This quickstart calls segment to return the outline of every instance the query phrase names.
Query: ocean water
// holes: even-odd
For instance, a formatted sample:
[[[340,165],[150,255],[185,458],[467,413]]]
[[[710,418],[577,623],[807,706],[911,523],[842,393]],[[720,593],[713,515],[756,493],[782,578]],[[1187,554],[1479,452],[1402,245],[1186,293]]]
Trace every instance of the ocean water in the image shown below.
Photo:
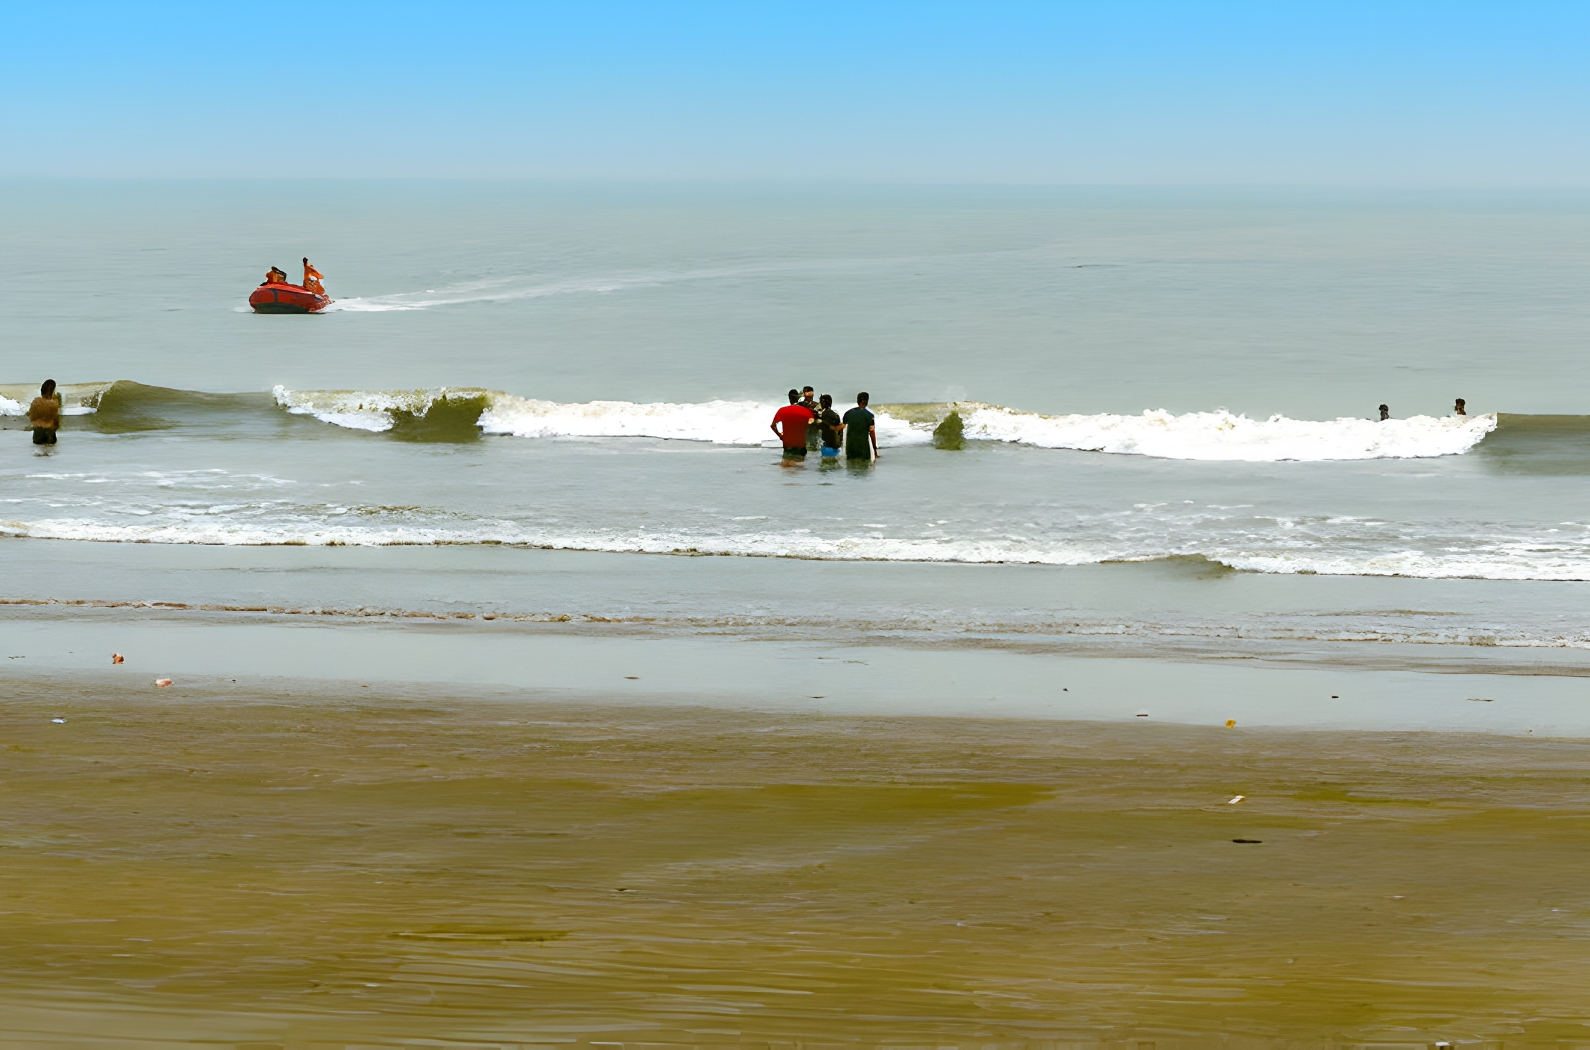
[[[544,185],[473,183],[51,183],[13,183],[0,205],[0,344],[6,348],[0,388],[0,519],[7,597],[183,601],[179,551],[114,596],[85,581],[19,573],[35,542],[473,548],[741,556],[911,564],[897,604],[939,610],[947,625],[973,621],[939,562],[1024,567],[1105,566],[1087,588],[1140,588],[1145,577],[1109,565],[1205,565],[1235,573],[1553,584],[1484,605],[1484,622],[1444,608],[1441,641],[1581,646],[1575,581],[1590,580],[1590,362],[1590,199],[1575,197],[992,188]],[[767,425],[787,388],[811,383],[845,409],[862,388],[873,395],[882,452],[876,464],[782,463]],[[338,302],[322,316],[255,316],[245,300],[266,269],[309,254]],[[979,584],[978,593],[1020,592],[1004,622],[1037,622],[1076,597],[1070,576]],[[60,445],[40,452],[23,432],[26,401],[46,375],[68,385]],[[534,614],[545,601],[479,596],[463,557],[439,588],[460,606]],[[713,600],[737,609],[760,602],[774,578],[752,567]],[[1208,621],[1197,595],[1178,599],[1180,620]],[[1320,588],[1319,617],[1341,616],[1343,597]],[[1140,635],[1165,621],[1140,610],[1122,618]],[[579,614],[584,600],[577,574],[560,607]],[[953,412],[964,440],[934,435]],[[285,604],[319,604],[312,587]],[[1374,610],[1399,607],[1376,590]]]

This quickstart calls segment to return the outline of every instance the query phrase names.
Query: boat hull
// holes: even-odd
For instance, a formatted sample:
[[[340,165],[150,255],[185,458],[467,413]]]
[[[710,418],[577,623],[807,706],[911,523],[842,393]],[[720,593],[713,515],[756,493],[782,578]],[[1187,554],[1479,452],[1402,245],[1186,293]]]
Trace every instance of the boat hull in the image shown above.
[[[270,283],[259,286],[251,294],[248,301],[256,313],[292,313],[299,314],[320,312],[333,302],[329,297],[312,292],[300,286],[282,283]]]

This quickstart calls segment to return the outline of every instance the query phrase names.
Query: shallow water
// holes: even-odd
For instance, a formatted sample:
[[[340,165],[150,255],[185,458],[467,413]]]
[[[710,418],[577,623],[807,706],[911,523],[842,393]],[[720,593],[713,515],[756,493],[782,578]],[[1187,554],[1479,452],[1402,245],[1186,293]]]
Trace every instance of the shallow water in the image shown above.
[[[1004,643],[1097,653],[1228,656],[1276,653],[1341,665],[1382,664],[1390,646],[1420,646],[1429,665],[1452,668],[1484,659],[1539,662],[1545,673],[1568,673],[1590,649],[1583,613],[1583,582],[1440,580],[1241,573],[1201,558],[1080,566],[986,565],[598,554],[489,545],[377,547],[209,546],[0,542],[7,617],[19,623],[40,615],[68,624],[78,609],[100,609],[110,622],[151,611],[187,611],[196,621],[223,625],[233,619],[316,620],[329,626],[445,619],[531,631],[552,628],[654,636],[746,637],[833,644],[878,643],[965,649]]]

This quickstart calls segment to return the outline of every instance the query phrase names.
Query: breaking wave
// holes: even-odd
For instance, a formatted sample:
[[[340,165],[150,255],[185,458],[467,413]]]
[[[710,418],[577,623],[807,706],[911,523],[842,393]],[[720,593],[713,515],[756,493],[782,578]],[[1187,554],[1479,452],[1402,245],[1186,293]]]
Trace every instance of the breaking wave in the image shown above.
[[[96,410],[99,399],[105,391],[116,384],[112,382],[65,384],[58,387],[62,403],[62,414],[70,416],[91,414]],[[23,384],[0,384],[0,417],[17,417],[26,416],[29,404],[38,394],[38,386]]]
[[[504,546],[573,551],[821,560],[985,564],[1078,565],[1196,559],[1214,569],[1281,575],[1388,576],[1434,579],[1590,581],[1590,527],[1567,530],[1513,527],[1482,540],[1432,532],[1405,538],[1413,549],[1393,550],[1364,543],[1371,528],[1354,522],[1316,523],[1314,542],[1299,544],[1281,522],[1266,535],[1188,537],[1173,520],[1161,533],[1120,539],[1087,529],[1073,536],[913,535],[836,526],[823,535],[807,529],[734,531],[721,522],[672,522],[648,528],[620,528],[589,522],[538,522],[523,514],[473,515],[439,508],[305,504],[286,499],[240,498],[233,492],[215,492],[204,502],[188,498],[178,505],[132,511],[101,507],[93,518],[44,517],[30,521],[0,520],[0,537],[187,545],[258,546]]]
[[[1346,418],[1329,421],[1294,420],[1278,415],[1262,420],[1222,411],[1176,415],[1157,409],[1134,415],[1103,414],[1050,416],[982,403],[877,404],[878,441],[883,447],[933,443],[935,432],[953,414],[960,422],[962,439],[1187,460],[1274,462],[1436,457],[1466,453],[1499,425],[1496,414],[1442,418],[1423,416],[1380,422]],[[293,391],[278,385],[274,399],[289,412],[308,415],[337,426],[383,433],[443,413],[480,409],[474,423],[482,434],[534,438],[579,437],[642,437],[741,445],[769,444],[768,422],[778,405],[771,402],[714,400],[706,403],[553,402],[482,389],[440,389],[432,391]]]
[[[65,415],[93,417],[82,424],[106,433],[195,425],[223,426],[263,414],[307,417],[340,428],[413,441],[464,442],[495,435],[528,438],[647,438],[757,447],[775,443],[767,425],[779,403],[748,400],[715,400],[698,403],[606,401],[563,403],[475,387],[408,390],[297,390],[277,385],[269,395],[204,393],[119,381],[62,386]],[[1568,467],[1581,460],[1577,446],[1590,431],[1590,417],[1507,416],[1492,413],[1465,417],[1414,417],[1377,422],[1365,419],[1299,420],[1277,415],[1262,420],[1222,410],[1178,414],[1153,409],[1137,414],[1040,414],[982,402],[874,404],[879,443],[886,447],[939,443],[950,423],[957,443],[968,440],[1180,460],[1258,462],[1429,458],[1468,453],[1495,430],[1511,450],[1570,441]],[[33,388],[0,385],[0,417],[24,417]]]
[[[1223,411],[1173,415],[1160,409],[1136,415],[1082,415],[1044,416],[997,406],[978,405],[964,414],[965,437],[1047,447],[1141,455],[1166,459],[1270,462],[1436,457],[1466,453],[1498,426],[1495,413],[1464,417],[1418,416],[1381,422],[1350,418],[1322,421],[1296,420],[1277,415],[1261,421]]]

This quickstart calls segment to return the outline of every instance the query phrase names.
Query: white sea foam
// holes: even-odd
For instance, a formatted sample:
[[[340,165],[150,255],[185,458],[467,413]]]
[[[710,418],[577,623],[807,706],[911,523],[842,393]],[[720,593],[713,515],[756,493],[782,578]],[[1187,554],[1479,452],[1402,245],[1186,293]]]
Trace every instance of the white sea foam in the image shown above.
[[[394,427],[394,411],[423,417],[439,399],[488,396],[488,392],[475,389],[440,388],[433,390],[323,391],[295,391],[278,384],[272,392],[277,404],[292,414],[307,415],[336,426],[373,432],[386,432]]]
[[[779,405],[747,400],[717,400],[701,403],[639,403],[623,401],[554,402],[477,389],[444,388],[407,391],[294,391],[278,384],[272,392],[277,403],[291,413],[307,415],[337,426],[380,433],[392,429],[394,411],[424,417],[438,400],[484,397],[487,405],[477,421],[484,434],[530,438],[585,437],[644,437],[749,446],[777,443],[768,427]],[[881,445],[921,444],[931,440],[927,430],[881,415],[876,423]]]
[[[1455,417],[1418,416],[1381,422],[1352,418],[1323,421],[1299,420],[1278,415],[1259,420],[1221,410],[1174,415],[1161,409],[1135,414],[1044,415],[984,403],[962,403],[956,407],[963,419],[965,438],[1052,448],[1189,460],[1268,462],[1440,457],[1468,452],[1498,426],[1496,414]],[[392,430],[395,412],[424,417],[439,399],[482,398],[486,406],[478,421],[483,433],[531,438],[582,437],[644,437],[749,446],[773,444],[768,425],[779,403],[746,400],[717,400],[701,403],[640,403],[624,401],[553,402],[482,389],[299,391],[279,385],[272,390],[277,404],[291,413],[310,416],[338,427],[376,432]],[[896,417],[884,406],[875,417],[881,447],[928,443],[933,426],[950,408],[946,405],[899,410],[910,419]],[[107,384],[91,384],[66,399],[63,415],[89,414]],[[21,416],[28,410],[25,402],[0,393],[0,415]]]
[[[966,438],[1003,441],[1046,447],[1131,454],[1170,459],[1266,462],[1420,458],[1460,454],[1469,451],[1497,426],[1496,414],[1441,418],[1422,416],[1383,421],[1348,418],[1326,421],[1296,420],[1277,415],[1263,421],[1223,411],[1173,415],[1162,410],[1146,411],[1139,415],[1079,415],[1045,416],[992,405],[975,405],[963,411]]]
[[[1422,416],[1380,422],[1348,418],[1326,421],[1296,420],[1277,415],[1261,421],[1223,411],[1174,415],[1158,409],[1135,415],[1108,414],[1048,416],[985,404],[960,405],[966,438],[1057,448],[1190,460],[1270,462],[1434,457],[1467,453],[1498,425],[1495,414],[1442,418]],[[717,400],[701,403],[602,401],[563,403],[476,389],[440,389],[428,391],[293,391],[277,386],[276,401],[291,412],[311,415],[333,425],[379,432],[391,429],[394,410],[423,416],[438,398],[484,397],[487,404],[478,421],[483,433],[531,438],[578,437],[645,437],[750,446],[773,443],[768,426],[778,404],[747,400]],[[929,443],[934,421],[898,419],[883,408],[875,417],[880,447]]]
[[[95,399],[110,383],[82,384],[61,388],[62,402],[60,412],[62,416],[79,416],[93,414],[96,410],[92,404],[86,406],[82,402],[83,398]],[[17,400],[0,393],[0,416],[9,416],[18,417],[27,415],[31,396]]]
[[[238,473],[215,467],[150,471],[140,459],[122,469],[15,472],[1,499],[0,533],[40,538],[181,544],[266,545],[351,545],[512,544],[574,550],[665,553],[674,552],[815,559],[1068,565],[1200,556],[1235,568],[1266,573],[1553,580],[1590,580],[1590,525],[1568,521],[1532,524],[1496,519],[1393,519],[1337,513],[1302,515],[1182,501],[1033,508],[1014,518],[1003,506],[963,506],[949,520],[925,520],[933,510],[957,504],[958,493],[904,507],[888,499],[855,506],[840,492],[816,514],[742,514],[768,505],[702,490],[637,516],[623,511],[630,501],[597,497],[561,501],[534,490],[464,483],[461,489],[433,474],[420,487],[434,503],[410,505],[407,484],[367,494],[362,477],[339,485],[311,471],[308,479],[267,472]]]
[[[1431,579],[1590,580],[1590,545],[1569,546],[1543,553],[1524,535],[1475,550],[1342,551],[1326,550],[1225,551],[1217,540],[1207,552],[1176,548],[1147,551],[1099,537],[1069,541],[1057,537],[1029,540],[1005,536],[929,538],[870,534],[820,536],[806,531],[724,533],[672,528],[635,531],[571,529],[511,521],[423,513],[361,513],[358,508],[307,507],[256,502],[186,507],[182,513],[145,511],[135,523],[55,517],[30,521],[0,521],[0,535],[49,539],[211,545],[341,545],[356,546],[510,544],[553,549],[632,553],[689,553],[830,560],[1077,565],[1201,555],[1237,569],[1272,574],[1403,576]]]
[[[497,394],[479,421],[484,433],[536,438],[555,437],[645,437],[699,441],[723,444],[756,445],[772,438],[768,427],[775,408],[759,402],[718,400],[699,404],[659,403],[640,404],[622,401],[596,401],[585,403],[561,403]]]

